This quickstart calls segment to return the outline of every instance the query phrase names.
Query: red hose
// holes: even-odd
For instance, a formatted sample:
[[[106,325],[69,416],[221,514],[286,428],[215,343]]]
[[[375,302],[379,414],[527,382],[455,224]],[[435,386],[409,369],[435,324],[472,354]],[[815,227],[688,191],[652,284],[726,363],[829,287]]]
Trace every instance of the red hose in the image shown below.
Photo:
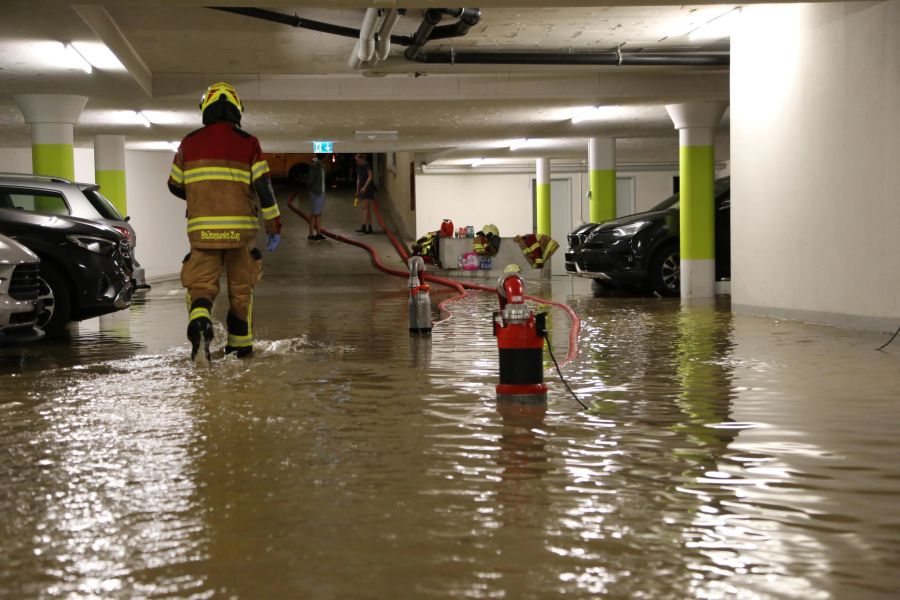
[[[447,322],[452,316],[446,305],[466,297],[469,290],[481,291],[496,294],[495,288],[473,283],[463,282],[426,273],[424,280],[455,289],[458,294],[439,303],[438,308],[449,316],[435,323]],[[525,295],[527,299],[543,304],[554,306],[566,312],[572,324],[569,331],[568,351],[564,360],[560,362],[560,366],[564,366],[575,359],[578,354],[578,338],[581,326],[580,319],[573,309],[566,304],[533,296]],[[408,277],[408,272],[389,268],[383,264],[372,246],[351,238],[322,229],[324,235],[339,241],[365,249],[370,254],[373,265],[382,272],[401,277]],[[385,224],[375,202],[371,202],[370,205],[380,225],[387,235],[395,249],[405,262],[409,260],[409,252],[399,241],[394,234]],[[297,194],[295,193],[288,201],[288,207],[308,222],[310,217],[294,206],[293,201]]]

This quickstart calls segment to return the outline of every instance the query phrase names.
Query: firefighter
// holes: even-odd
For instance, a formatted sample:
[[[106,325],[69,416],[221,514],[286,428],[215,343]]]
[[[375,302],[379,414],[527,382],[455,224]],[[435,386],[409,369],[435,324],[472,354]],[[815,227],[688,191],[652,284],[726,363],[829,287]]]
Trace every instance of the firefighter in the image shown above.
[[[280,214],[258,139],[240,128],[243,106],[234,88],[226,83],[216,83],[209,87],[200,103],[203,127],[189,134],[182,140],[174,160],[168,182],[169,191],[187,202],[187,231],[191,251],[184,259],[181,272],[181,283],[187,290],[189,317],[187,336],[192,345],[192,360],[196,359],[201,347],[208,361],[213,332],[210,311],[219,290],[219,280],[223,267],[226,271],[230,308],[226,321],[228,336],[225,354],[233,353],[242,358],[252,353],[252,291],[261,276],[261,254],[255,247],[260,213],[264,219],[269,251],[274,251],[280,243],[281,223]]]

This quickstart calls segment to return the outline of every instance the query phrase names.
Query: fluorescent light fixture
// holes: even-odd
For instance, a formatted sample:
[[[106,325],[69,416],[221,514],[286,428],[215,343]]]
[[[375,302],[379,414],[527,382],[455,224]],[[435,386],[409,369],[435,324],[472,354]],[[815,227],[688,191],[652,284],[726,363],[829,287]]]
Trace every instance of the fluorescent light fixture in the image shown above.
[[[472,161],[471,164],[472,167],[478,167],[486,163],[486,159],[482,158],[479,158]]]
[[[78,68],[89,74],[92,72],[92,64],[71,44],[65,44],[65,50],[71,62]]]
[[[372,130],[368,131],[355,131],[354,134],[356,140],[364,141],[387,140],[394,140],[398,139],[398,131],[394,130]]]
[[[597,121],[610,119],[623,115],[624,109],[619,106],[597,106],[571,118],[571,123],[576,124],[588,121]]]
[[[69,45],[84,59],[97,69],[104,70],[124,71],[127,70],[115,55],[105,44],[98,42],[73,42]]]
[[[510,143],[509,148],[511,151],[515,151],[519,149],[523,148],[528,145],[529,141],[527,138],[525,138],[514,140]]]
[[[189,115],[172,111],[154,110],[144,110],[139,113],[154,125],[165,125],[188,124],[196,121],[196,116],[192,113]]]
[[[138,122],[144,125],[145,127],[150,128],[152,124],[150,120],[141,112],[134,111],[135,116]]]
[[[172,141],[168,143],[170,148],[173,152],[177,152],[180,146],[180,141]]]
[[[740,8],[735,8],[726,13],[713,19],[689,33],[689,41],[715,40],[729,38],[736,25],[740,16]]]

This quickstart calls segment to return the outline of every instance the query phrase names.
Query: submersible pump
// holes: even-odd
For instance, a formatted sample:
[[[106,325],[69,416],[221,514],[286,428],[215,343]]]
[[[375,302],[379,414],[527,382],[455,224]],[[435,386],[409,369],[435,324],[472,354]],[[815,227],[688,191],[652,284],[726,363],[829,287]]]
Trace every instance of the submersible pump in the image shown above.
[[[528,404],[546,403],[548,389],[543,380],[543,347],[546,334],[546,312],[534,313],[525,303],[524,282],[518,273],[509,273],[500,278],[497,289],[500,310],[493,313],[493,332],[497,339],[500,363],[500,382],[496,387],[498,399]]]
[[[430,293],[430,286],[426,284],[424,279],[425,263],[421,256],[412,256],[408,260],[409,274],[408,285],[410,293],[408,300],[409,330],[410,334],[419,334],[430,335],[432,330],[432,323]]]

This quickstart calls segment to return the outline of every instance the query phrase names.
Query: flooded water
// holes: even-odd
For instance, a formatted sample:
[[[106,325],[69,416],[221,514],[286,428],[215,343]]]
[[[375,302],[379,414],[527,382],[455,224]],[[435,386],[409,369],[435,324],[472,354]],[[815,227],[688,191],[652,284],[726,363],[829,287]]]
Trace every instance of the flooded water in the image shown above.
[[[884,336],[731,314],[727,305],[682,308],[676,300],[592,298],[586,281],[531,282],[529,289],[570,302],[584,320],[579,357],[562,371],[590,411],[582,411],[549,370],[550,401],[546,409],[497,404],[494,393],[498,361],[489,321],[495,301],[483,293],[453,304],[454,318],[436,327],[431,339],[408,338],[404,280],[373,273],[361,251],[329,242],[307,245],[305,228],[295,229],[271,260],[255,300],[256,353],[250,360],[222,359],[220,328],[212,367],[198,368],[188,362],[183,298],[176,287],[159,285],[129,311],[73,328],[68,341],[0,351],[0,596],[8,598],[179,597],[202,598],[894,598],[900,593],[900,344],[874,353]],[[566,315],[554,310],[551,325],[557,357],[565,356]],[[213,315],[221,322],[226,307],[218,303]]]

